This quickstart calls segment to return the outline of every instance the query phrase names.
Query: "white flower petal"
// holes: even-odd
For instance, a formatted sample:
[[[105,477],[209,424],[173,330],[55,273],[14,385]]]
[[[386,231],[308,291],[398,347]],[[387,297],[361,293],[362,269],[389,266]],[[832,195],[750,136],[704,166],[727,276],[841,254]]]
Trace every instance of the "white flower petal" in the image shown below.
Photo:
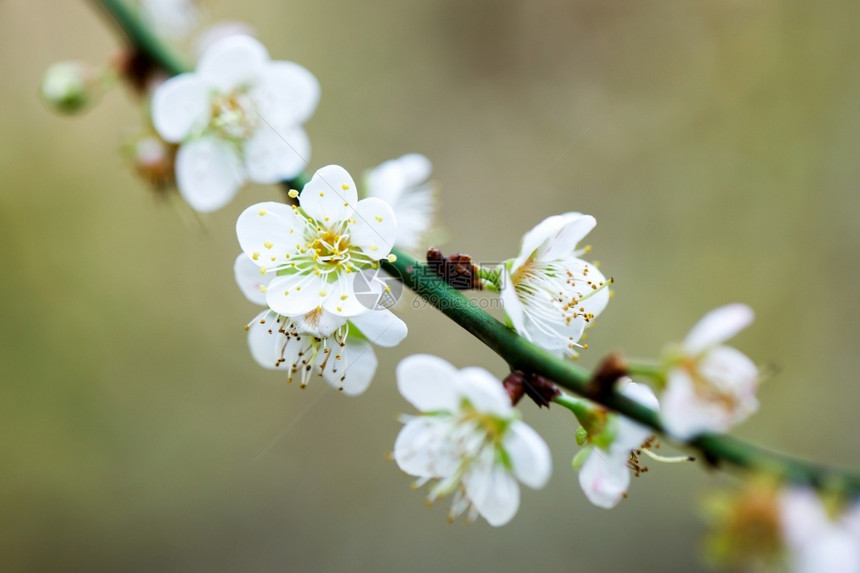
[[[321,294],[326,293],[321,302],[322,307],[328,311],[339,316],[348,317],[354,317],[371,311],[365,299],[356,296],[354,281],[359,275],[359,273],[339,273],[336,277],[335,282],[330,282],[326,283]]]
[[[622,452],[610,453],[595,447],[588,456],[579,473],[579,481],[582,489],[588,500],[593,504],[599,507],[609,509],[615,507],[621,500],[629,487],[631,479],[627,463],[628,452]]]
[[[720,404],[703,400],[696,394],[692,381],[688,374],[680,369],[675,369],[669,372],[666,388],[662,394],[660,407],[662,420],[667,433],[678,440],[686,441],[701,433],[708,432],[724,432],[730,428],[730,416]]]
[[[277,316],[270,311],[266,310],[256,317],[249,326],[248,342],[252,357],[262,367],[272,370],[278,369],[287,371],[297,359],[298,344],[288,344],[288,338],[279,331],[281,325]]]
[[[268,123],[289,126],[304,123],[312,116],[319,100],[320,89],[319,82],[307,69],[293,62],[277,61],[268,64],[262,72],[260,80],[250,93],[257,106],[257,111]]]
[[[367,197],[377,197],[390,205],[397,220],[397,245],[406,249],[417,249],[430,226],[435,208],[435,193],[432,185],[425,183],[432,170],[432,164],[425,156],[417,154],[409,154],[396,159],[386,161],[368,172],[365,178],[365,189]]]
[[[457,468],[460,462],[455,449],[448,438],[454,428],[450,417],[420,416],[409,420],[400,431],[395,442],[393,456],[400,469],[408,474],[421,477],[440,478],[450,476]]]
[[[828,529],[831,525],[826,510],[817,493],[809,488],[791,487],[782,491],[779,496],[779,512],[783,535],[789,546],[798,547],[811,538]]]
[[[467,495],[478,511],[487,521],[492,526],[500,526],[509,522],[518,510],[520,494],[516,479],[501,466],[487,465],[481,467],[473,468],[463,476],[463,482]]]
[[[237,283],[241,291],[246,297],[251,302],[259,305],[266,306],[266,297],[265,292],[273,274],[261,275],[260,268],[246,255],[243,253],[238,255],[234,263],[234,275]]]
[[[293,275],[279,276],[272,280],[268,288],[266,300],[270,308],[279,314],[290,317],[300,316],[319,308],[327,295],[323,294],[328,292],[329,286],[319,276],[313,274],[309,275]]]
[[[460,370],[457,375],[457,391],[461,398],[466,398],[477,411],[491,414],[505,418],[509,417],[514,413],[509,396],[498,379],[485,369],[474,367],[469,367]]]
[[[299,127],[292,127],[285,129],[278,129],[276,123],[262,123],[253,136],[244,143],[244,157],[249,179],[259,183],[271,184],[294,177],[305,169],[310,159],[311,148],[309,139],[305,131]]]
[[[291,206],[275,202],[264,202],[250,206],[241,213],[237,221],[236,230],[239,243],[246,256],[260,267],[273,268],[286,264],[296,251],[296,245],[300,242],[305,224]]]
[[[351,318],[350,322],[355,325],[370,342],[376,345],[384,347],[392,347],[397,345],[406,337],[408,330],[407,325],[390,310],[384,309],[380,310],[369,311]]]
[[[187,142],[179,148],[176,159],[176,176],[178,189],[190,206],[200,212],[210,212],[221,208],[228,204],[244,183],[246,177],[235,151],[227,142],[214,138],[208,137]]]
[[[845,531],[835,528],[827,532],[810,539],[800,547],[796,548],[791,557],[791,571],[798,573],[860,573],[860,541]]]
[[[405,399],[421,412],[429,412],[444,411],[453,412],[459,410],[460,400],[459,387],[455,381],[459,372],[448,362],[438,357],[426,354],[416,354],[403,359],[397,366],[397,383],[398,389]]]
[[[536,226],[523,237],[521,251],[514,263],[513,270],[519,268],[524,262],[537,253],[539,249],[544,250],[549,242],[553,241],[566,225],[577,222],[585,228],[591,225],[583,236],[596,224],[595,218],[576,212],[570,212],[562,215],[556,215],[547,218]],[[567,236],[573,236],[570,231]]]
[[[264,46],[258,41],[250,36],[240,35],[234,35],[225,38],[212,45],[202,56],[198,64],[196,72],[207,84],[214,87],[223,92],[254,85],[259,82],[269,62],[269,56]]]
[[[353,222],[349,229],[351,243],[357,246],[369,256],[375,259],[385,258],[390,252],[396,240],[398,225],[397,220],[390,206],[382,200],[375,198],[368,198],[358,202],[353,215]]]
[[[645,426],[619,415],[616,436],[612,443],[612,448],[619,451],[627,452],[639,448],[643,443],[654,431]],[[625,396],[655,411],[659,411],[659,402],[653,391],[646,385],[633,382],[628,379],[619,386],[619,392]]]
[[[510,426],[503,440],[503,447],[510,458],[515,476],[524,484],[535,489],[542,488],[547,482],[551,473],[551,456],[548,446],[536,431],[526,424],[520,421],[514,421]]]
[[[501,296],[504,312],[514,330],[526,337],[525,314],[525,310],[517,294],[515,286],[512,281],[510,274],[505,266],[503,270],[500,295]]]
[[[596,266],[580,259],[571,259],[564,264],[575,276],[582,278],[573,282],[579,295],[586,297],[576,305],[577,309],[585,309],[579,312],[589,313],[597,317],[605,310],[610,299],[610,291],[606,283],[606,279]]]
[[[551,238],[538,248],[538,258],[544,260],[564,259],[571,256],[575,256],[578,244],[597,225],[594,217],[577,213],[569,213],[563,216],[565,220],[563,225]]]
[[[320,338],[325,338],[329,337],[342,326],[346,323],[346,318],[335,315],[324,310],[315,310],[306,314],[292,318],[292,321],[296,328],[297,332],[314,336]]]
[[[344,220],[351,216],[358,201],[356,187],[352,178],[344,168],[336,165],[328,165],[316,171],[309,182],[305,186],[299,198],[302,209],[312,218],[323,224],[333,224]]]
[[[754,314],[750,306],[738,303],[720,307],[707,313],[690,331],[684,341],[684,349],[688,354],[696,355],[731,338],[746,327],[753,321]]]
[[[156,89],[152,101],[152,121],[156,130],[163,139],[169,142],[180,142],[190,135],[197,129],[204,127],[209,118],[210,96],[208,87],[194,74],[189,73],[176,76],[167,80]]]
[[[334,387],[343,391],[346,395],[355,396],[364,392],[370,384],[377,367],[377,359],[371,345],[364,340],[348,338],[345,346],[339,350],[342,359],[334,361],[330,360],[323,372],[323,377]]]
[[[721,392],[729,394],[743,403],[754,400],[753,411],[758,408],[755,398],[758,384],[758,370],[754,363],[743,353],[731,347],[719,346],[710,350],[701,358],[697,370],[700,377]]]

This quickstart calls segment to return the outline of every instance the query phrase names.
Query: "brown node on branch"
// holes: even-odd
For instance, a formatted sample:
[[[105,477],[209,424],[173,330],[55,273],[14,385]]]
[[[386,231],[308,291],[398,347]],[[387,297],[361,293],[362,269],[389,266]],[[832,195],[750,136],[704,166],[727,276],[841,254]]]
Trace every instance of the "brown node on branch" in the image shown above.
[[[618,353],[613,353],[609,355],[600,363],[586,387],[586,392],[590,397],[600,399],[612,394],[615,383],[618,379],[628,375],[628,367],[624,358]]]
[[[114,61],[114,65],[117,71],[140,96],[146,95],[154,85],[156,81],[162,78],[166,79],[158,64],[146,55],[136,50],[126,50],[117,55]]]
[[[438,248],[430,248],[427,252],[427,259],[428,267],[440,278],[457,290],[469,290],[482,288],[478,275],[478,266],[473,263],[470,255],[458,253],[445,257]]]
[[[519,371],[513,371],[503,380],[503,385],[510,398],[513,405],[517,405],[524,395],[528,395],[539,407],[546,407],[548,408],[553,399],[561,394],[555,383],[544,377],[536,374],[527,375]]]

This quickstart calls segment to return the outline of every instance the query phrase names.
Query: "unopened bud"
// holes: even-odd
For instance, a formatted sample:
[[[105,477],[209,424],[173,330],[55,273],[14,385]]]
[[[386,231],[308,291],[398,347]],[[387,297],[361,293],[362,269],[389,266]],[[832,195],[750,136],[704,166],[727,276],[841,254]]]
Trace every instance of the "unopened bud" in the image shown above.
[[[130,142],[127,149],[133,166],[136,172],[156,188],[161,189],[171,186],[175,183],[174,165],[177,146],[165,142],[154,133],[144,133]]]
[[[81,112],[91,105],[97,98],[99,94],[99,86],[98,75],[94,67],[84,62],[70,61],[54,63],[44,74],[41,89],[43,97],[56,111],[66,114],[73,114]]]

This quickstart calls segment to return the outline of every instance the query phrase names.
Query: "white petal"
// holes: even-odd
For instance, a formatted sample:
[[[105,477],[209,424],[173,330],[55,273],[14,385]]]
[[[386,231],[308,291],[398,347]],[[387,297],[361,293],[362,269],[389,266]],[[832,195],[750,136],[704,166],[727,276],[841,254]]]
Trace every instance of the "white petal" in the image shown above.
[[[526,337],[525,316],[525,309],[520,301],[510,275],[505,264],[503,268],[501,287],[501,297],[505,314],[514,330]]]
[[[238,255],[234,263],[234,275],[237,283],[241,291],[250,302],[266,307],[266,297],[265,293],[268,285],[271,279],[274,275],[270,273],[261,276],[260,269],[247,255],[243,253]]]
[[[618,416],[618,423],[617,432],[611,447],[615,450],[626,452],[639,448],[648,437],[654,433],[652,429],[631,420],[623,416]],[[619,387],[620,393],[646,407],[656,411],[659,411],[659,402],[652,390],[646,385],[633,382],[628,380]]]
[[[432,165],[428,159],[422,155],[416,154],[410,154],[384,162],[367,173],[366,178],[366,193],[368,197],[376,197],[388,203],[394,207],[406,192],[425,182],[432,172]]]
[[[290,262],[286,255],[294,256],[296,249],[296,245],[300,242],[305,225],[303,219],[296,215],[293,208],[282,203],[272,202],[264,202],[250,206],[241,213],[236,224],[236,230],[239,243],[245,255],[260,267],[275,268]]]
[[[736,303],[718,308],[707,313],[690,331],[684,341],[684,350],[691,355],[696,355],[731,338],[750,324],[753,320],[754,314],[751,308],[744,304]]]
[[[565,221],[562,227],[547,241],[538,249],[538,258],[544,260],[550,260],[566,258],[576,254],[578,243],[597,225],[594,217],[577,213],[569,213],[564,215]]]
[[[155,129],[163,139],[169,142],[180,142],[197,129],[202,129],[208,121],[209,117],[210,95],[207,87],[196,74],[189,73],[173,77],[164,82],[155,91],[152,101],[152,118]]]
[[[261,366],[268,369],[276,369],[287,370],[297,359],[293,356],[297,351],[297,344],[287,344],[288,338],[279,332],[280,324],[275,314],[267,310],[256,317],[249,326],[248,343],[253,358]],[[279,361],[282,357],[287,359],[284,361]]]
[[[324,284],[324,291],[326,295],[320,304],[329,312],[344,317],[355,317],[370,311],[372,307],[367,299],[356,295],[355,282],[361,273],[339,273],[335,281]]]
[[[249,179],[255,182],[270,184],[289,179],[304,171],[310,159],[311,149],[310,142],[306,133],[301,127],[291,127],[287,129],[278,129],[274,123],[263,123],[254,134],[244,145],[244,157]]]
[[[346,323],[346,318],[335,315],[324,310],[314,310],[304,315],[291,318],[298,332],[308,334],[320,338],[326,338],[330,336],[337,330]]]
[[[520,492],[515,478],[502,467],[490,465],[474,468],[463,477],[463,481],[467,495],[481,515],[493,526],[500,526],[509,522],[516,513],[519,505]]]
[[[539,434],[526,424],[520,421],[514,421],[509,428],[504,438],[503,446],[511,460],[515,476],[524,484],[535,489],[542,488],[549,479],[551,472],[551,458],[549,448]]]
[[[348,338],[346,345],[340,349],[341,359],[335,362],[330,360],[323,372],[323,377],[334,387],[342,390],[344,394],[352,396],[358,395],[364,392],[370,384],[377,367],[377,359],[371,345],[364,340]],[[337,371],[331,365],[336,364]]]
[[[795,549],[791,557],[791,571],[798,573],[860,573],[860,542],[845,531],[834,528],[827,532],[808,540],[801,546]]]
[[[580,312],[590,313],[597,317],[604,311],[610,299],[610,291],[606,283],[606,279],[596,266],[580,259],[570,259],[566,265],[574,275],[583,279],[574,281],[580,295],[586,297],[576,306],[585,310]],[[587,281],[592,281],[589,285]]]
[[[597,223],[592,217],[576,212],[571,212],[561,215],[551,216],[537,225],[523,237],[520,254],[515,261],[513,267],[514,271],[533,255],[542,247],[546,248],[547,244],[555,238],[567,224],[579,221],[579,224],[588,229],[583,236]]]
[[[797,547],[826,530],[831,526],[826,510],[817,493],[809,488],[791,487],[780,492],[779,499],[779,513],[783,535],[787,543],[792,546]]]
[[[447,411],[452,412],[459,410],[460,400],[458,386],[455,382],[459,372],[450,364],[444,360],[435,356],[424,354],[417,354],[405,358],[397,366],[397,383],[398,389],[405,399],[421,412]]]
[[[397,345],[406,337],[408,330],[407,325],[392,312],[386,309],[369,311],[349,319],[371,343],[384,347],[392,347]]]
[[[686,441],[701,433],[708,432],[723,432],[729,429],[731,416],[720,404],[703,400],[696,394],[692,381],[687,373],[680,369],[670,371],[665,389],[661,397],[660,407],[662,420],[667,433],[678,440]]]
[[[312,115],[319,101],[320,87],[318,81],[307,69],[293,62],[276,61],[268,64],[263,71],[259,82],[251,92],[251,96],[256,104],[258,113],[269,123],[280,125],[298,125],[307,121]]]
[[[271,309],[284,316],[293,317],[304,315],[316,309],[321,308],[330,287],[320,277],[313,274],[308,275],[291,275],[279,276],[272,280],[268,288],[266,300]]]
[[[509,417],[514,413],[509,396],[498,379],[484,368],[470,367],[459,370],[456,381],[458,387],[457,391],[460,396],[469,400],[473,407],[480,412],[488,413],[505,418]]]
[[[409,420],[400,431],[395,442],[393,456],[401,470],[411,475],[431,478],[446,477],[454,472],[459,464],[456,448],[452,447],[449,436],[453,430],[451,419],[434,416],[419,416]]]
[[[697,368],[699,376],[721,392],[730,394],[743,402],[749,399],[755,399],[758,383],[758,370],[754,363],[743,353],[733,348],[724,346],[713,348],[702,357]]]
[[[344,220],[351,216],[358,201],[356,187],[352,178],[344,168],[336,165],[329,165],[316,171],[309,182],[305,186],[299,198],[302,209],[312,218],[322,223],[333,224]]]
[[[382,200],[375,198],[368,198],[358,202],[353,215],[354,222],[349,226],[350,239],[351,243],[357,246],[369,256],[375,259],[385,258],[390,252],[397,238],[397,220],[390,206]]]
[[[260,81],[263,71],[268,64],[269,56],[264,46],[253,37],[242,35],[234,35],[225,38],[212,45],[202,56],[197,67],[197,73],[207,84],[215,87],[222,92],[255,85]]]
[[[178,151],[176,161],[176,175],[178,189],[190,206],[200,212],[210,212],[221,208],[228,204],[244,183],[246,177],[235,151],[227,142],[214,138],[202,138],[184,143]]]
[[[631,481],[630,471],[627,467],[627,453],[611,454],[599,448],[594,447],[579,472],[579,481],[582,489],[588,500],[596,506],[608,509],[615,507],[621,500],[628,489]]]

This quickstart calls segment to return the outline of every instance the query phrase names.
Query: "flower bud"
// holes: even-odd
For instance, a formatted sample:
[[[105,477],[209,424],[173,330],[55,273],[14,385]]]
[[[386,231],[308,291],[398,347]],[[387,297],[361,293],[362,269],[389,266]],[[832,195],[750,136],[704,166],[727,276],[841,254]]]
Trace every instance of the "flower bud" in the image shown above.
[[[51,107],[58,112],[66,114],[73,114],[81,112],[94,102],[99,94],[98,81],[98,75],[95,69],[90,64],[74,61],[66,61],[53,64],[45,73],[41,87],[42,95]]]

